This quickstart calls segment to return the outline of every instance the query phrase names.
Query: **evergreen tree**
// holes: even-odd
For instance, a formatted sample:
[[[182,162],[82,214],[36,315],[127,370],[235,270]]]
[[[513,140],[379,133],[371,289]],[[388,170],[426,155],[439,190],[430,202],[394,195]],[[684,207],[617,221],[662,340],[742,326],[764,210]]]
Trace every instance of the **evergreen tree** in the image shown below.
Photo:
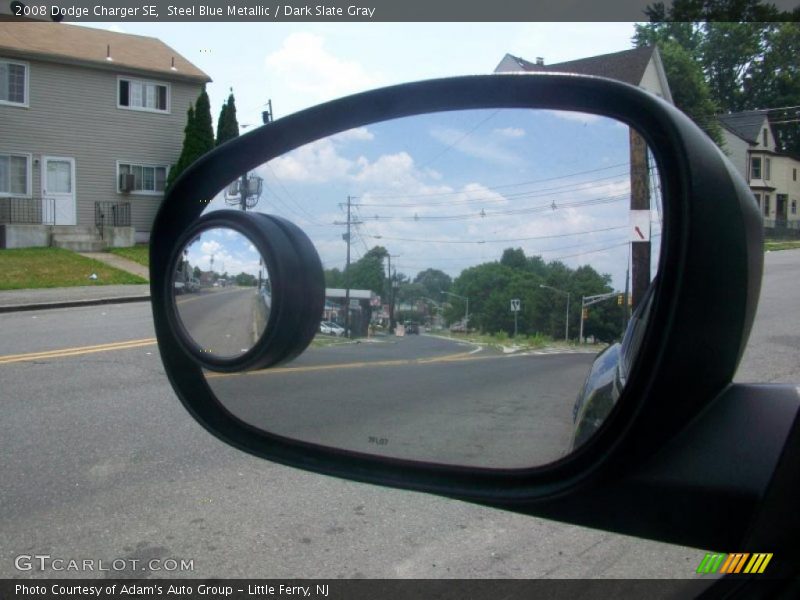
[[[194,129],[194,107],[190,104],[187,113],[187,121],[184,130],[184,138],[182,150],[177,162],[171,166],[166,183],[166,189],[170,188],[179,174],[186,168],[186,157],[189,153],[188,146],[191,142],[192,138],[192,133]]]
[[[192,157],[192,162],[207,152],[214,148],[214,136],[212,119],[209,98],[204,88],[195,104],[195,122],[197,141],[197,154]]]
[[[226,140],[223,137],[227,121],[226,117],[227,109],[227,103],[223,103],[218,119],[216,131],[217,131],[216,140],[216,145],[218,146]]]
[[[219,145],[233,138],[238,137],[239,133],[239,128],[236,116],[236,110],[235,101],[232,90],[226,102],[222,107],[218,121],[216,145]]]
[[[171,167],[166,186],[168,190],[180,174],[196,160],[214,147],[214,138],[209,100],[205,89],[203,89],[194,106],[190,105],[187,114],[187,122],[184,132],[184,138],[182,150],[177,163]]]

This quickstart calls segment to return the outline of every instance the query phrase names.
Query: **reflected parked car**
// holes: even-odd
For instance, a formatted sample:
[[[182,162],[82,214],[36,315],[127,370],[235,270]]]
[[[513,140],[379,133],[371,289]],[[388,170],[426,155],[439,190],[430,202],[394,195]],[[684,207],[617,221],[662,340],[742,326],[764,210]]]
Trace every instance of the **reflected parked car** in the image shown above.
[[[419,324],[414,321],[407,321],[404,323],[405,333],[408,334],[419,334]]]
[[[319,330],[322,334],[338,336],[339,337],[344,336],[345,332],[344,328],[335,323],[327,321],[321,321]]]

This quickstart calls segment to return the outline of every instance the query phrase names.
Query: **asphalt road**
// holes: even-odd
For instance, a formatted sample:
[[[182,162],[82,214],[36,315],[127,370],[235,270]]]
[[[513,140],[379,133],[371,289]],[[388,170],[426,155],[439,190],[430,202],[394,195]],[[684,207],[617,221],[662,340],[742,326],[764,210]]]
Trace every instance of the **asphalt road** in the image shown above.
[[[529,353],[506,354],[433,337],[414,335],[400,338],[386,337],[351,346],[312,349],[288,367],[235,375],[208,374],[210,387],[230,411],[252,425],[288,437],[345,449],[401,458],[477,466],[510,468],[546,464],[567,454],[571,441],[573,404],[594,359],[594,353],[539,354]]]
[[[197,292],[176,297],[177,310],[184,327],[198,345],[208,352],[223,357],[231,357],[240,355],[250,349],[262,332],[256,330],[255,315],[257,292],[254,288],[233,287],[225,289],[204,289]]]
[[[692,577],[704,551],[642,540],[514,514],[442,498],[343,481],[275,465],[244,454],[215,440],[190,418],[174,396],[157,355],[148,305],[144,303],[0,315],[0,373],[3,414],[0,426],[0,577],[89,576],[105,575],[292,578],[297,577],[533,578],[540,577]],[[737,379],[797,382],[798,372],[796,333],[800,331],[797,313],[786,309],[797,305],[800,251],[768,254],[765,285],[756,325]],[[49,554],[53,558],[112,561],[116,559],[192,559],[193,571],[144,571],[98,572],[19,571],[13,562],[20,554]],[[265,380],[265,388],[278,385],[276,380]]]

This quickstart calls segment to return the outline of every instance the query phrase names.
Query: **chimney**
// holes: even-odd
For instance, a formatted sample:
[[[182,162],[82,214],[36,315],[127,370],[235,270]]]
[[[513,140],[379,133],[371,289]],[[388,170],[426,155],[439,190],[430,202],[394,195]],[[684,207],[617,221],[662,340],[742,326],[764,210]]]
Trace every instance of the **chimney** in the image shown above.
[[[539,66],[544,66],[544,58],[542,57],[536,57],[535,62],[536,65]]]

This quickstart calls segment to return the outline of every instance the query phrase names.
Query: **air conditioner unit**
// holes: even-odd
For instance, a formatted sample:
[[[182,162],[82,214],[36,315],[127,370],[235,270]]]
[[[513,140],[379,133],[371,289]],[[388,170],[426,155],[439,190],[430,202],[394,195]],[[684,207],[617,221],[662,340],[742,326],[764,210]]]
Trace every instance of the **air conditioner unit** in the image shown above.
[[[119,174],[119,190],[122,192],[129,192],[133,190],[134,186],[134,174]]]

